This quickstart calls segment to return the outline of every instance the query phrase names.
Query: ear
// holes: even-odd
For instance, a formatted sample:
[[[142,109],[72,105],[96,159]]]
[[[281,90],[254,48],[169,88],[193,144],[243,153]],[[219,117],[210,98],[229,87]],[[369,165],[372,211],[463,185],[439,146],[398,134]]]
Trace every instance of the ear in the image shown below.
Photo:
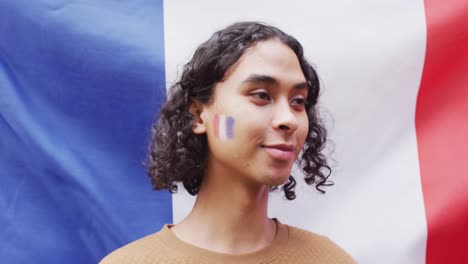
[[[197,101],[193,99],[192,99],[190,104],[189,111],[194,117],[192,128],[193,132],[196,134],[202,134],[206,133],[206,128],[203,116],[204,106]]]

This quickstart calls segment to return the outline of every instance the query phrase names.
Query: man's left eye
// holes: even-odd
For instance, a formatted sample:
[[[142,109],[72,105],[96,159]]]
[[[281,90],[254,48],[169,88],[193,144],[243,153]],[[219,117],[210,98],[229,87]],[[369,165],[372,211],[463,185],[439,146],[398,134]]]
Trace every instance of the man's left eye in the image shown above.
[[[305,105],[306,102],[305,99],[306,98],[300,97],[296,98],[293,98],[291,101],[293,105]]]

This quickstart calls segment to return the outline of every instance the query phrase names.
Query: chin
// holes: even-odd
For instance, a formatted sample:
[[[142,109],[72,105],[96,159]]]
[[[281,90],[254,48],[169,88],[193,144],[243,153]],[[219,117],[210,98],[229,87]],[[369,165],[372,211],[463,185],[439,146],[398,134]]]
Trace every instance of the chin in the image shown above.
[[[267,176],[268,182],[265,184],[272,186],[277,186],[282,185],[286,183],[290,175],[290,173],[285,173],[281,175],[275,174],[276,175],[271,175]]]

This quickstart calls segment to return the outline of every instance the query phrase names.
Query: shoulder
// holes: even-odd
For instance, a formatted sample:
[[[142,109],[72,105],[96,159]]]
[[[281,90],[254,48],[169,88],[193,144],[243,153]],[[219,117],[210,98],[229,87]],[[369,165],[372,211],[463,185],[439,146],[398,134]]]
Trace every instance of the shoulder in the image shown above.
[[[130,243],[112,252],[99,262],[100,264],[129,263],[137,263],[141,264],[152,263],[162,263],[166,260],[169,255],[166,248],[164,244],[159,237],[157,232]]]
[[[296,254],[306,255],[307,257],[311,257],[317,259],[317,263],[341,263],[345,264],[352,263],[356,263],[353,259],[344,249],[339,246],[329,238],[325,236],[296,227],[288,226],[290,236],[289,240],[289,244],[292,251],[297,251]]]
[[[298,227],[288,225],[289,235],[290,233],[290,239],[293,241],[301,243],[324,243],[326,244],[331,243],[335,244],[327,237]]]

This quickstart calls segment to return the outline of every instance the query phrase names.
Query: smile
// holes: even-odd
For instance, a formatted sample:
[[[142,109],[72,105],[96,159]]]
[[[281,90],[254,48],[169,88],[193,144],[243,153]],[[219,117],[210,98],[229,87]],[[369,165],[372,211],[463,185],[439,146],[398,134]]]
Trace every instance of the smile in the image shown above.
[[[278,145],[274,146],[262,146],[263,149],[271,156],[276,159],[284,160],[288,161],[294,159],[295,154],[294,151],[294,146],[290,145]]]

